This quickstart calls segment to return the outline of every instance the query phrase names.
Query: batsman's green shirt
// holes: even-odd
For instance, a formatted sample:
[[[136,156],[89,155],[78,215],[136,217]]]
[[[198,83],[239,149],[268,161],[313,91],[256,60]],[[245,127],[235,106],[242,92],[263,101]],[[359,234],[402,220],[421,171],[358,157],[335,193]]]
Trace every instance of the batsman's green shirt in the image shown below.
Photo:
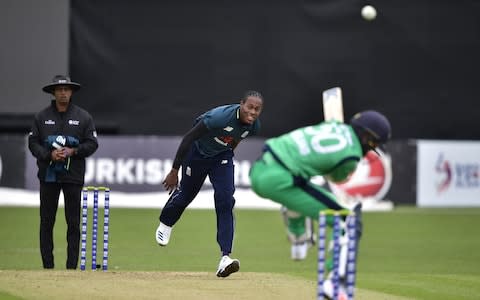
[[[337,182],[346,180],[351,173],[356,169],[358,163],[363,155],[361,145],[351,126],[333,121],[300,128],[275,138],[268,139],[266,143],[277,157],[292,174],[301,176],[307,179],[319,175],[327,176],[329,180]]]

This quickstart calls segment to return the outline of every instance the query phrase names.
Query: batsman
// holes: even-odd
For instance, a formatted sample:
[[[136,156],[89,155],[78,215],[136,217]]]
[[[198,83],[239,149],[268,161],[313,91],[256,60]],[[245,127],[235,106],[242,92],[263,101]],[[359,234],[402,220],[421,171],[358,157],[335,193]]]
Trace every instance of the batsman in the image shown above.
[[[333,120],[297,129],[282,135],[267,140],[264,146],[262,155],[253,165],[250,172],[250,176],[252,188],[260,197],[267,198],[282,205],[288,209],[287,220],[288,232],[293,235],[296,242],[292,246],[306,254],[308,247],[306,237],[305,218],[311,218],[317,221],[319,213],[324,210],[337,210],[350,209],[341,205],[333,193],[322,187],[314,184],[309,180],[315,176],[323,176],[328,180],[336,183],[340,183],[347,180],[355,170],[360,161],[366,153],[386,143],[391,138],[391,126],[387,118],[379,112],[372,110],[367,110],[355,114],[348,124]],[[362,232],[361,215],[361,206],[359,202],[353,209],[355,213],[357,222],[357,244]],[[341,278],[345,276],[346,260],[340,257],[339,273]],[[333,225],[333,219],[327,219],[328,225]],[[342,243],[342,248],[347,248],[346,243]],[[342,249],[339,253],[347,253]]]

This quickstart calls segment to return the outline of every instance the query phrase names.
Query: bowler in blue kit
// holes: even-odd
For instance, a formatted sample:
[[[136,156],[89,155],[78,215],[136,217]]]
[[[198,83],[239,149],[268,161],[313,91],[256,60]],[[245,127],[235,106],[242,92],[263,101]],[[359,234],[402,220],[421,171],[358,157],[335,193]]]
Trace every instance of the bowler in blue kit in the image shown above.
[[[169,191],[171,195],[160,215],[160,223],[156,231],[156,240],[159,245],[164,246],[168,244],[173,226],[180,218],[185,209],[193,200],[200,190],[207,176],[213,184],[215,209],[217,218],[217,239],[222,255],[216,274],[219,277],[226,277],[240,269],[240,260],[230,258],[234,234],[234,221],[233,210],[235,202],[234,196],[234,169],[233,160],[235,147],[244,139],[250,136],[256,135],[260,128],[260,122],[258,118],[263,108],[263,96],[257,91],[247,91],[239,104],[233,104],[216,107],[208,111],[196,118],[194,127],[184,136],[178,148],[171,170],[163,182],[164,188]],[[178,186],[178,172],[182,166],[182,178]]]

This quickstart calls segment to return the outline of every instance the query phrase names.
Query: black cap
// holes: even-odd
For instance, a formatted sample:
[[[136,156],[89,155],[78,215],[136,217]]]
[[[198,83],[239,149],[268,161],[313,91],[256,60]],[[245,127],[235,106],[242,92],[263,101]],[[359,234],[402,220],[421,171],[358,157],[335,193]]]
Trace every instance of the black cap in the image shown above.
[[[74,82],[71,81],[70,77],[63,75],[57,75],[52,79],[52,83],[48,84],[41,89],[45,92],[52,94],[56,86],[63,85],[70,86],[70,88],[74,91],[78,91],[81,87],[82,86],[78,83]]]

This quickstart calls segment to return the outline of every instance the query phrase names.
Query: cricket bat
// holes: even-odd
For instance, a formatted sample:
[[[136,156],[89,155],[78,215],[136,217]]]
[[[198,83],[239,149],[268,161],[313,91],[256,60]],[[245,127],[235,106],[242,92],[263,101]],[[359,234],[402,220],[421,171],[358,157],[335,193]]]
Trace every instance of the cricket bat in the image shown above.
[[[343,106],[342,92],[340,87],[334,87],[323,91],[323,104],[324,120],[327,121],[335,120],[339,122],[344,122]]]

